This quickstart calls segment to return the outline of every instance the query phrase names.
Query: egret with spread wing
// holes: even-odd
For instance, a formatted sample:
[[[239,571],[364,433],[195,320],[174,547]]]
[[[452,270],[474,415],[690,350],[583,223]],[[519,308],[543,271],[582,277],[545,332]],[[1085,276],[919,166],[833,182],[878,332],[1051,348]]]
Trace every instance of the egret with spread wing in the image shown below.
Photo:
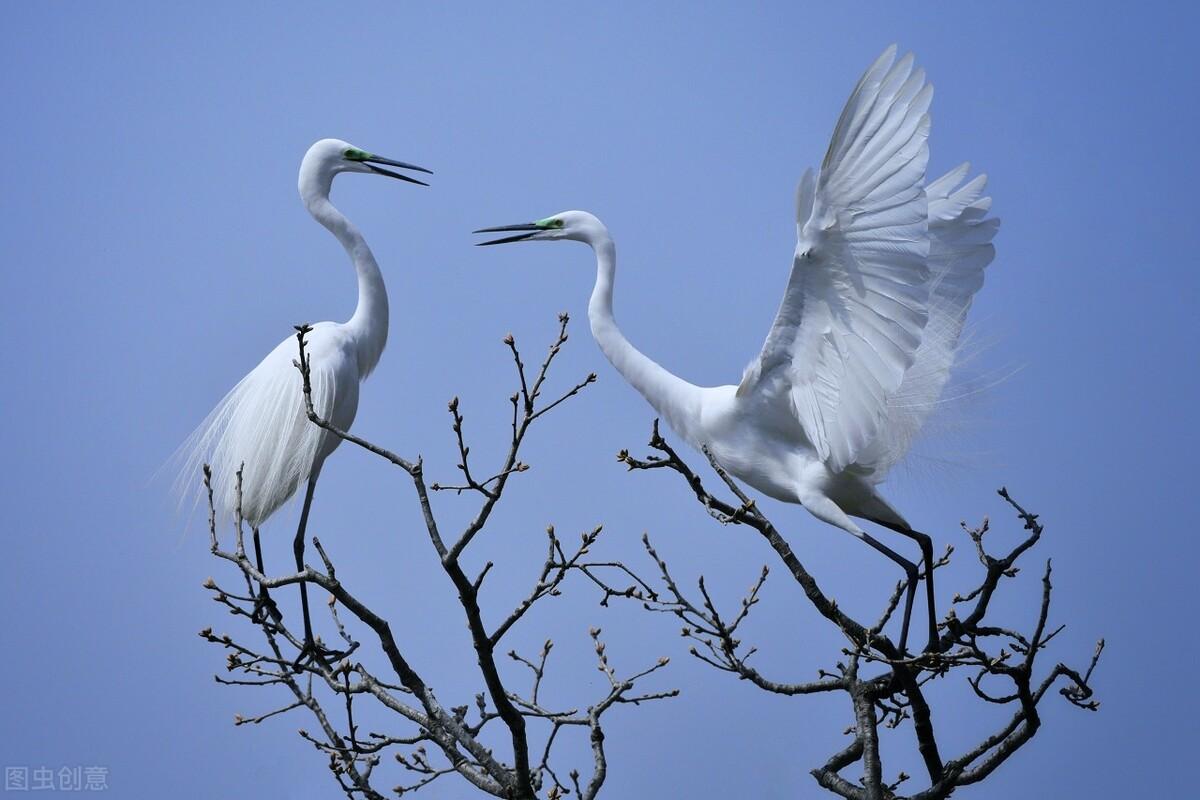
[[[294,545],[296,568],[303,571],[304,536],[315,486],[324,462],[342,440],[307,420],[300,373],[294,362],[299,355],[295,337],[286,338],[228,393],[183,446],[183,477],[190,480],[202,462],[212,466],[214,498],[218,511],[230,516],[238,512],[240,470],[240,515],[251,525],[259,571],[263,569],[258,527],[294,494],[301,484],[306,484],[306,494]],[[312,217],[334,235],[346,250],[357,274],[358,302],[354,314],[346,323],[322,322],[313,325],[306,338],[307,359],[310,364],[312,399],[315,412],[341,430],[349,430],[357,412],[360,383],[374,370],[386,343],[388,327],[388,297],[380,269],[362,234],[328,199],[336,175],[348,172],[382,175],[421,185],[427,184],[384,167],[428,173],[426,169],[369,153],[339,139],[322,139],[311,146],[301,162],[298,185],[301,198]],[[305,635],[304,649],[297,661],[322,654],[312,635],[305,582],[301,582]],[[264,588],[256,614],[269,602]]]
[[[512,231],[512,235],[480,244],[574,239],[591,245],[597,259],[597,278],[589,306],[590,327],[602,351],[624,378],[696,449],[706,447],[728,472],[775,499],[802,504],[812,515],[857,537],[902,566],[909,578],[899,647],[904,651],[918,576],[917,566],[865,532],[851,517],[867,520],[917,540],[926,566],[929,649],[937,643],[930,536],[915,530],[882,496],[877,487],[906,452],[946,384],[972,297],[982,285],[984,268],[992,260],[998,220],[987,217],[991,199],[982,195],[986,180],[982,174],[964,183],[966,163],[926,185],[931,87],[909,54],[898,60],[893,45],[865,72],[844,108],[819,171],[804,173],[797,195],[797,243],[785,294],[761,353],[749,364],[738,386],[699,387],[677,377],[637,350],[621,333],[612,314],[616,248],[604,224],[586,211],[568,211],[531,223],[475,231]]]

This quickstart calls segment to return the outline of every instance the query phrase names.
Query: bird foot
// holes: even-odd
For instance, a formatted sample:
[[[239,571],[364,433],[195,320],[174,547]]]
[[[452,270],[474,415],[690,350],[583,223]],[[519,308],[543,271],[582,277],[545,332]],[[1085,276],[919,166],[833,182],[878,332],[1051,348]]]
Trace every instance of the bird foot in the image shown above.
[[[915,655],[904,654],[901,659],[906,665],[934,672],[941,672],[944,664],[943,656],[934,643],[929,643],[923,651]]]
[[[251,621],[256,624],[262,624],[266,622],[268,615],[277,626],[283,622],[283,616],[274,600],[264,591],[257,597],[251,616]]]
[[[921,651],[915,654],[909,651],[906,643],[902,642],[897,647],[897,660],[916,664],[927,662],[932,664],[937,662],[941,655],[940,642],[938,637],[932,636]]]
[[[345,657],[349,651],[342,651],[328,648],[318,641],[311,639],[306,639],[303,646],[292,664],[293,671],[297,673],[302,672],[307,663],[320,663],[322,667],[327,669]]]

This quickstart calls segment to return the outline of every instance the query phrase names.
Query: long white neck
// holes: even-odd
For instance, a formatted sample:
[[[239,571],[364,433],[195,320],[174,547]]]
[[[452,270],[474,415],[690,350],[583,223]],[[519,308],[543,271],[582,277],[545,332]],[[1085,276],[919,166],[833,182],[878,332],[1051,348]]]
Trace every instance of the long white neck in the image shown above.
[[[683,438],[692,440],[698,424],[697,418],[701,391],[698,387],[674,375],[635,348],[624,336],[618,327],[613,314],[613,290],[616,268],[615,245],[606,230],[593,236],[590,242],[597,258],[597,279],[589,302],[588,313],[591,330],[601,350],[616,369]]]
[[[358,349],[360,377],[365,377],[376,367],[386,343],[389,321],[389,309],[387,293],[381,271],[370,249],[361,233],[329,200],[332,176],[310,175],[301,174],[299,187],[302,200],[313,218],[332,233],[344,247],[356,270],[358,287],[358,301],[354,314],[344,325],[353,332]]]

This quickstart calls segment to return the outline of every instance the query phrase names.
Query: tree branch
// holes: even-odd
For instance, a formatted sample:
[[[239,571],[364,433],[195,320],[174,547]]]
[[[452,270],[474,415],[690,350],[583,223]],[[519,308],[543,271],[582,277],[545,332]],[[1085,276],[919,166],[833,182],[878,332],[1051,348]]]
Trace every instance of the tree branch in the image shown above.
[[[691,654],[717,669],[734,674],[768,692],[787,695],[842,691],[848,696],[854,718],[852,742],[811,773],[819,785],[837,796],[858,800],[891,800],[910,777],[903,773],[891,784],[884,777],[880,722],[891,730],[911,719],[912,733],[928,774],[928,787],[908,796],[919,800],[943,800],[956,788],[983,780],[1033,737],[1041,723],[1037,705],[1059,677],[1073,681],[1059,692],[1077,708],[1096,710],[1090,679],[1103,647],[1102,639],[1083,674],[1060,663],[1038,684],[1033,683],[1037,657],[1063,627],[1048,631],[1052,586],[1049,560],[1043,573],[1041,600],[1032,632],[1024,634],[1006,627],[983,624],[1000,583],[1019,574],[1018,559],[1036,545],[1044,530],[1036,515],[1023,508],[1003,489],[998,491],[1029,533],[1003,556],[993,556],[983,544],[989,521],[974,529],[963,524],[985,573],[978,585],[954,602],[975,602],[962,620],[951,610],[934,652],[905,658],[882,632],[907,585],[897,584],[879,621],[870,627],[844,613],[800,562],[780,532],[705,448],[710,466],[735,499],[726,501],[713,494],[661,435],[656,420],[649,445],[655,453],[639,460],[623,450],[617,457],[630,471],[668,470],[680,474],[699,503],[721,524],[749,527],[759,534],[803,591],[809,606],[850,640],[836,671],[818,670],[818,681],[785,685],[764,678],[745,663],[757,648],[746,650],[735,631],[759,600],[759,593],[768,573],[765,567],[735,615],[728,620],[719,613],[701,577],[698,581],[699,600],[688,599],[664,560],[644,536],[645,549],[656,565],[662,589],[621,595],[605,585],[605,600],[614,595],[635,597],[648,611],[672,614],[686,623],[682,635],[692,640]],[[960,668],[974,671],[967,679],[977,697],[989,704],[1017,705],[1011,718],[996,731],[954,759],[943,763],[930,707],[921,686]],[[1005,694],[990,694],[981,687],[985,677],[1007,681],[1013,689]],[[862,761],[862,776],[857,784],[842,776],[841,770]],[[881,665],[886,671],[860,678],[859,664]],[[937,569],[948,565],[954,547],[948,546],[945,554],[925,569]],[[1002,643],[998,652],[984,646],[989,640]]]
[[[317,413],[313,403],[306,326],[297,326],[298,368],[301,374],[304,409],[311,423],[402,468],[412,482],[428,537],[461,604],[486,692],[476,696],[474,720],[469,705],[445,707],[409,659],[387,620],[361,600],[338,579],[334,564],[317,536],[312,539],[323,565],[280,575],[263,574],[246,556],[239,510],[233,550],[222,548],[212,499],[211,472],[205,467],[209,501],[210,550],[217,559],[235,566],[247,589],[230,593],[210,578],[205,584],[222,608],[257,627],[265,644],[261,647],[205,628],[201,637],[227,650],[226,669],[242,677],[217,678],[219,683],[264,691],[264,687],[284,686],[293,699],[255,717],[236,717],[235,725],[256,724],[305,708],[318,723],[318,732],[301,731],[301,736],[328,759],[331,773],[347,797],[381,798],[374,774],[385,752],[393,752],[392,762],[416,779],[394,785],[393,793],[414,792],[453,772],[487,795],[530,800],[538,795],[545,777],[552,779],[551,796],[561,796],[567,790],[551,767],[552,748],[562,729],[586,727],[593,742],[593,772],[587,796],[597,793],[607,773],[599,717],[611,707],[673,697],[676,691],[633,694],[633,687],[667,662],[619,680],[610,672],[610,691],[586,712],[545,710],[539,695],[552,643],[548,639],[539,661],[527,661],[509,652],[536,673],[530,698],[511,691],[496,658],[496,649],[539,600],[561,593],[566,576],[620,563],[585,561],[602,528],[584,534],[579,547],[569,556],[550,527],[547,555],[532,591],[489,633],[478,597],[491,561],[471,580],[460,561],[464,552],[486,526],[512,475],[528,469],[518,455],[532,424],[596,380],[591,374],[546,405],[538,405],[552,364],[567,339],[568,317],[562,314],[557,335],[539,369],[530,381],[514,339],[505,337],[517,370],[520,389],[513,397],[512,435],[500,468],[487,480],[476,479],[458,398],[449,403],[462,486],[426,486],[421,458],[409,459],[334,426]],[[336,664],[310,659],[295,669],[289,652],[303,647],[303,639],[291,631],[280,616],[260,612],[262,592],[304,582],[328,591],[330,619],[346,647]],[[448,545],[442,535],[429,492],[445,488],[481,498],[471,522]],[[359,704],[370,699],[414,729],[405,733],[361,732]],[[355,639],[359,626],[369,631],[395,678],[383,679],[352,658],[361,646]],[[505,726],[510,744],[509,762],[502,761],[481,738],[486,727],[498,720]],[[531,758],[530,722],[549,727],[536,764]],[[592,632],[602,665],[604,648]],[[344,733],[332,720],[344,718]]]

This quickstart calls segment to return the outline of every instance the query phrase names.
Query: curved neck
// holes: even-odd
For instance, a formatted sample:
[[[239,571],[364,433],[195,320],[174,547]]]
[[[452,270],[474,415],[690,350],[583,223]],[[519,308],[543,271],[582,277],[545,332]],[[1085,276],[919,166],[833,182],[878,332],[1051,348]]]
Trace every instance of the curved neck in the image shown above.
[[[299,187],[302,200],[313,218],[332,233],[344,247],[356,270],[358,286],[358,301],[354,314],[344,325],[354,334],[358,349],[360,377],[364,377],[372,371],[378,362],[386,343],[389,320],[388,298],[382,275],[374,256],[361,233],[331,202],[329,196],[333,176],[306,175],[302,174]]]
[[[597,261],[597,279],[589,302],[588,313],[591,330],[602,352],[629,384],[633,386],[680,435],[690,441],[697,426],[700,388],[671,373],[638,350],[624,337],[617,325],[613,313],[613,287],[616,269],[615,245],[606,231],[589,242],[595,253]]]

